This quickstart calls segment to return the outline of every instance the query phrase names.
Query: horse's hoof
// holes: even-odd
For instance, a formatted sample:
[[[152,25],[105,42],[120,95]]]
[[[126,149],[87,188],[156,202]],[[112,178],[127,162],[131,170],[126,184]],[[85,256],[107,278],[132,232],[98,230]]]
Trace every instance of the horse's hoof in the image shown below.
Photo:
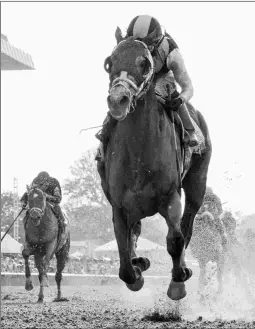
[[[29,281],[27,281],[25,285],[25,289],[28,291],[31,291],[33,289],[33,285],[31,280]]]
[[[54,299],[53,302],[65,302],[70,301],[66,298],[62,297],[58,298],[58,297]]]
[[[142,275],[141,276],[141,277],[134,282],[136,283],[131,284],[127,284],[126,282],[126,286],[132,291],[136,291],[135,292],[140,290],[143,287],[144,283],[144,279]]]
[[[133,258],[132,261],[132,265],[134,266],[138,266],[141,270],[142,271],[146,271],[150,266],[150,260],[148,258],[144,257],[139,257],[137,258]]]
[[[43,299],[41,298],[39,298],[37,302],[38,303],[43,303]]]
[[[138,277],[134,283],[130,284],[126,283],[126,286],[132,291],[138,291],[143,287],[144,283],[144,279],[140,268],[136,266],[134,266],[134,267],[136,274]]]
[[[186,291],[184,282],[176,282],[172,280],[171,280],[167,293],[168,297],[173,300],[179,300],[185,297],[187,293]]]

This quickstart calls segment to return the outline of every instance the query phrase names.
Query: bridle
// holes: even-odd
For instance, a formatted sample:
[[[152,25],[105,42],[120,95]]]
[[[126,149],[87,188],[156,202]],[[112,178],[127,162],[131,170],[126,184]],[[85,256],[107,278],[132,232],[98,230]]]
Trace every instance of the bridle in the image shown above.
[[[122,71],[119,77],[113,80],[113,81],[110,87],[109,93],[111,93],[113,89],[117,87],[117,86],[121,86],[125,88],[129,93],[129,95],[131,100],[129,110],[128,108],[128,113],[133,112],[135,109],[136,101],[140,99],[147,91],[149,88],[154,76],[154,63],[153,58],[146,44],[143,42],[139,40],[133,40],[138,43],[142,44],[145,49],[146,53],[146,58],[149,60],[150,64],[150,69],[149,71],[146,75],[144,80],[139,86],[127,77],[127,73],[126,71]],[[114,51],[118,48],[120,44],[127,40],[122,40],[114,49]],[[136,91],[132,94],[128,86],[130,86]],[[130,107],[133,109],[131,112]]]

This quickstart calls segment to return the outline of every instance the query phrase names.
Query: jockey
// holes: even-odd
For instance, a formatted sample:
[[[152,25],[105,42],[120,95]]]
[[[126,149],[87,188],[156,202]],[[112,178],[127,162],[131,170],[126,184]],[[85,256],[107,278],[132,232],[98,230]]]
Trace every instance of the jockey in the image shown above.
[[[211,218],[214,225],[218,231],[221,237],[224,250],[226,251],[227,245],[228,240],[227,231],[222,219],[222,214],[223,210],[221,201],[219,197],[213,192],[212,188],[208,187],[207,186],[206,191],[203,203],[198,212],[198,216],[203,217],[203,214],[207,214],[209,213],[211,214]]]
[[[153,32],[157,31],[157,35],[155,35],[155,41],[150,45],[148,47],[154,59],[156,84],[155,89],[157,95],[157,82],[162,85],[162,81],[165,84],[164,89],[167,89],[165,85],[169,84],[172,91],[170,102],[167,103],[168,108],[178,112],[182,120],[184,127],[189,134],[189,146],[193,147],[199,144],[195,133],[195,129],[188,110],[185,103],[189,101],[193,95],[193,88],[192,83],[185,66],[183,58],[175,42],[168,33],[163,34],[160,24],[155,18],[147,15],[140,15],[142,16],[137,16],[131,21],[127,30],[126,38],[132,36],[140,40],[146,37]],[[110,136],[111,129],[117,121],[108,114],[104,122],[103,130],[95,136],[105,145],[100,145],[96,159],[97,160],[103,160],[99,153],[103,153],[102,147],[107,144]],[[176,89],[176,85],[176,81],[181,88],[180,94]]]
[[[229,238],[231,244],[241,246],[241,244],[237,237],[236,232],[236,228],[237,224],[235,219],[230,211],[225,211],[221,216],[222,221],[226,230],[227,235]]]
[[[60,184],[58,180],[52,177],[46,172],[45,173],[44,171],[39,173],[37,177],[32,181],[31,187],[37,187],[41,189],[46,195],[46,201],[50,202],[50,204],[54,207],[52,208],[54,213],[58,219],[59,223],[60,234],[64,233],[64,229],[66,224],[64,216],[61,209],[59,205],[62,199],[62,194]],[[20,200],[22,204],[23,209],[25,209],[27,205],[28,201],[28,195],[26,191]]]

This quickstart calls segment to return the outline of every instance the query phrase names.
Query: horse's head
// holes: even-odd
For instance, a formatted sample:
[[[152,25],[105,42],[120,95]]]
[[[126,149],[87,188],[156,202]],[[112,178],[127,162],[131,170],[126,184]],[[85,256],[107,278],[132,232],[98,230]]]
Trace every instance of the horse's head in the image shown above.
[[[104,66],[110,77],[110,86],[109,95],[107,99],[110,113],[114,118],[120,121],[125,119],[130,110],[134,105],[135,101],[140,98],[148,89],[153,78],[154,68],[154,62],[145,40],[141,41],[137,40],[133,37],[131,37],[124,39],[120,37],[121,29],[117,29],[115,35],[118,43],[110,56],[106,58]]]
[[[44,214],[46,206],[46,196],[44,192],[40,189],[37,187],[32,187],[32,188],[28,190],[28,198],[29,214],[35,226],[39,226],[40,225],[40,221],[42,218]]]

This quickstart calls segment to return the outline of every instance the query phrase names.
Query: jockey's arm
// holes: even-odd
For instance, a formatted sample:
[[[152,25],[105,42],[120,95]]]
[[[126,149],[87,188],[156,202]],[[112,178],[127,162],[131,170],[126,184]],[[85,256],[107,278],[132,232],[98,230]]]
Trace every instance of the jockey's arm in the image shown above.
[[[47,200],[55,203],[58,204],[60,203],[62,199],[61,190],[59,187],[56,187],[54,190],[53,195],[46,194],[46,198]]]
[[[181,89],[180,97],[182,98],[184,102],[188,101],[192,98],[193,94],[193,87],[192,83],[185,66],[183,58],[178,48],[175,48],[175,49],[171,51],[166,60],[167,68],[173,72],[176,82],[180,85]]]

